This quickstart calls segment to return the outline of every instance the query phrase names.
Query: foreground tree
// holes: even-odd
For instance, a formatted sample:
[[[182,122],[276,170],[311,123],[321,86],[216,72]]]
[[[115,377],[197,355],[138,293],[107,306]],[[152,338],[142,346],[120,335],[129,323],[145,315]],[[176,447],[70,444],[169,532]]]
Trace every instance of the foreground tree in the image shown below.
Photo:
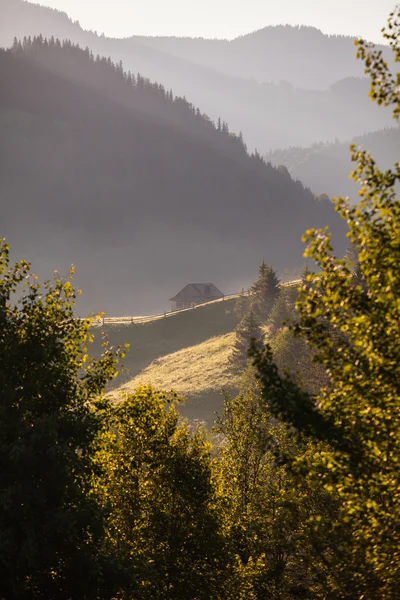
[[[348,223],[350,240],[357,253],[362,284],[354,282],[353,265],[348,256],[338,261],[333,254],[329,237],[324,231],[309,231],[305,237],[309,244],[307,253],[322,269],[317,278],[311,275],[312,285],[303,287],[297,306],[300,315],[294,331],[314,347],[316,360],[326,369],[330,383],[317,398],[301,390],[289,377],[280,375],[268,347],[262,352],[255,348],[254,353],[265,400],[275,416],[295,429],[302,440],[308,438],[315,442],[314,451],[304,460],[293,461],[311,482],[318,482],[340,502],[339,516],[333,528],[330,551],[323,556],[334,576],[326,593],[326,598],[356,598],[370,600],[398,598],[400,583],[400,411],[400,202],[396,197],[395,185],[400,179],[400,164],[396,163],[392,171],[381,172],[370,155],[353,147],[352,156],[357,165],[353,178],[362,182],[359,205],[349,206],[344,199],[337,200],[337,210]],[[359,42],[359,55],[365,59],[367,70],[372,76],[372,97],[382,104],[392,105],[395,118],[400,114],[399,75],[391,76],[381,54],[363,42]],[[396,61],[400,61],[400,12],[398,8],[390,17],[386,36],[394,52]],[[350,537],[342,537],[338,531],[345,526],[350,530]]]
[[[304,478],[287,468],[287,461],[278,460],[280,456],[299,457],[308,452],[307,445],[293,440],[284,426],[280,425],[272,418],[263,398],[260,386],[250,368],[243,381],[244,387],[242,393],[234,399],[226,398],[216,431],[223,436],[218,467],[220,471],[220,493],[224,500],[226,530],[231,546],[231,553],[236,557],[233,600],[251,600],[305,598],[323,598],[324,581],[330,577],[315,548],[325,548],[328,533],[320,528],[317,537],[309,521],[321,513],[329,521],[336,515],[336,506],[328,494],[310,486]]]
[[[84,349],[88,341],[90,320],[77,320],[73,315],[74,290],[70,279],[63,281],[57,278],[41,287],[34,276],[29,276],[29,265],[23,261],[10,268],[8,246],[3,239],[0,243],[0,597],[5,600],[19,600],[40,598],[64,600],[110,598],[116,592],[113,563],[99,551],[103,536],[103,513],[90,487],[93,471],[94,442],[102,426],[102,412],[105,406],[101,399],[105,383],[115,375],[115,360],[111,351],[106,351],[99,361],[88,361]]]
[[[129,584],[126,588],[124,598],[142,600],[158,598],[187,600],[198,599],[222,599],[228,576],[228,561],[212,475],[212,461],[209,445],[202,431],[192,431],[180,420],[175,405],[175,397],[147,387],[138,389],[116,407],[98,457],[104,476],[98,480],[97,487],[109,511],[107,548],[128,566]]]

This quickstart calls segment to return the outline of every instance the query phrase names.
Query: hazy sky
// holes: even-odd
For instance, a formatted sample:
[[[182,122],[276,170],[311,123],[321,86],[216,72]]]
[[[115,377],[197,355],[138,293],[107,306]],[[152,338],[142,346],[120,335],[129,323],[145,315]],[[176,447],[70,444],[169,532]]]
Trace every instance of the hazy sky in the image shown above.
[[[84,28],[103,32],[109,36],[122,37],[134,34],[190,36],[229,38],[261,28],[267,25],[283,23],[313,25],[327,33],[336,33],[361,36],[374,41],[382,41],[380,30],[385,23],[388,15],[395,5],[395,0],[43,0],[38,3],[66,11],[73,20],[79,20]]]

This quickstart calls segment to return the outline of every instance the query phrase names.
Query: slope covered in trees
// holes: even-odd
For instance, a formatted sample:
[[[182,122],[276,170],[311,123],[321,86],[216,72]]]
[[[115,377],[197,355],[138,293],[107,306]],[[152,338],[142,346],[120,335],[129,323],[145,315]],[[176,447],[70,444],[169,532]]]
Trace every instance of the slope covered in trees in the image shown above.
[[[358,185],[350,179],[349,174],[352,168],[349,148],[350,144],[355,144],[362,149],[369,149],[372,153],[380,169],[386,169],[397,159],[400,151],[400,133],[398,127],[393,127],[359,136],[348,142],[342,143],[338,141],[326,144],[315,144],[308,148],[300,147],[292,147],[267,153],[264,159],[276,166],[285,165],[293,178],[300,180],[318,194],[326,193],[330,196],[349,196],[353,202],[357,199]]]
[[[324,142],[338,138],[342,140],[387,126],[391,120],[366,98],[367,82],[361,79],[362,68],[354,56],[353,39],[327,36],[313,28],[269,27],[232,41],[168,38],[133,37],[126,39],[110,39],[82,29],[77,22],[72,22],[66,14],[19,0],[0,0],[0,13],[5,16],[0,22],[0,45],[10,46],[14,37],[40,35],[68,39],[101,55],[109,56],[117,63],[122,60],[125,69],[141,73],[201,107],[215,121],[221,116],[230,123],[231,128],[237,132],[242,131],[249,147],[263,152],[292,145],[307,146],[315,142]]]
[[[225,123],[214,124],[186,101],[143,79],[125,74],[108,59],[93,58],[91,54],[72,45],[37,38],[0,53],[1,179],[0,193],[3,210],[2,234],[9,238],[18,254],[29,254],[42,269],[59,267],[66,269],[71,260],[79,265],[78,280],[88,291],[85,309],[104,309],[115,314],[164,308],[169,297],[184,283],[191,280],[213,280],[228,293],[228,286],[247,279],[259,256],[268,255],[278,268],[301,265],[301,235],[309,225],[330,225],[344,232],[329,202],[316,200],[301,184],[263,162],[259,155],[248,156],[241,138],[230,134]]]

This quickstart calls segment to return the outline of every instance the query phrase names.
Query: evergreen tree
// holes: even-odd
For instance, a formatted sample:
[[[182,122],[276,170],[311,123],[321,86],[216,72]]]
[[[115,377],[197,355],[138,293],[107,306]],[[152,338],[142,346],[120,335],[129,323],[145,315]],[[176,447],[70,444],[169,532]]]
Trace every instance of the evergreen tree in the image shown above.
[[[258,278],[255,283],[251,286],[252,300],[252,309],[254,312],[257,319],[261,322],[265,322],[276,298],[279,296],[279,284],[280,282],[274,270],[263,260],[258,270]]]
[[[242,319],[236,328],[235,333],[235,340],[229,362],[234,373],[244,373],[248,364],[248,352],[252,341],[258,343],[262,341],[263,335],[260,324],[256,318],[252,309]]]
[[[278,294],[274,301],[268,317],[269,337],[274,336],[280,328],[284,326],[289,320],[293,320],[296,316],[295,305],[295,301],[297,294],[297,290],[292,287],[287,287],[283,286],[278,289]]]
[[[245,317],[249,310],[251,299],[248,293],[242,288],[241,292],[235,303],[235,312],[241,321]]]

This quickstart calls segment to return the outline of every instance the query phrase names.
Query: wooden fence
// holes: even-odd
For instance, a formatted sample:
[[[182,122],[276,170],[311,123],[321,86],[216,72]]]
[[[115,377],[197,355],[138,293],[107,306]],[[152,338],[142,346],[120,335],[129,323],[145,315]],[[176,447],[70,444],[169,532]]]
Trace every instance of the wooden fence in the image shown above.
[[[206,305],[223,302],[230,299],[238,298],[242,295],[250,295],[252,290],[242,290],[238,293],[226,295],[219,299],[197,305],[192,308],[189,308],[166,311],[160,314],[148,316],[131,316],[111,317],[103,316],[95,320],[94,323],[100,326],[105,325],[123,325],[147,323],[161,319],[171,317],[179,313],[200,309]],[[292,287],[297,286],[301,283],[301,279],[297,279],[292,281],[286,282],[280,284],[281,287]]]

